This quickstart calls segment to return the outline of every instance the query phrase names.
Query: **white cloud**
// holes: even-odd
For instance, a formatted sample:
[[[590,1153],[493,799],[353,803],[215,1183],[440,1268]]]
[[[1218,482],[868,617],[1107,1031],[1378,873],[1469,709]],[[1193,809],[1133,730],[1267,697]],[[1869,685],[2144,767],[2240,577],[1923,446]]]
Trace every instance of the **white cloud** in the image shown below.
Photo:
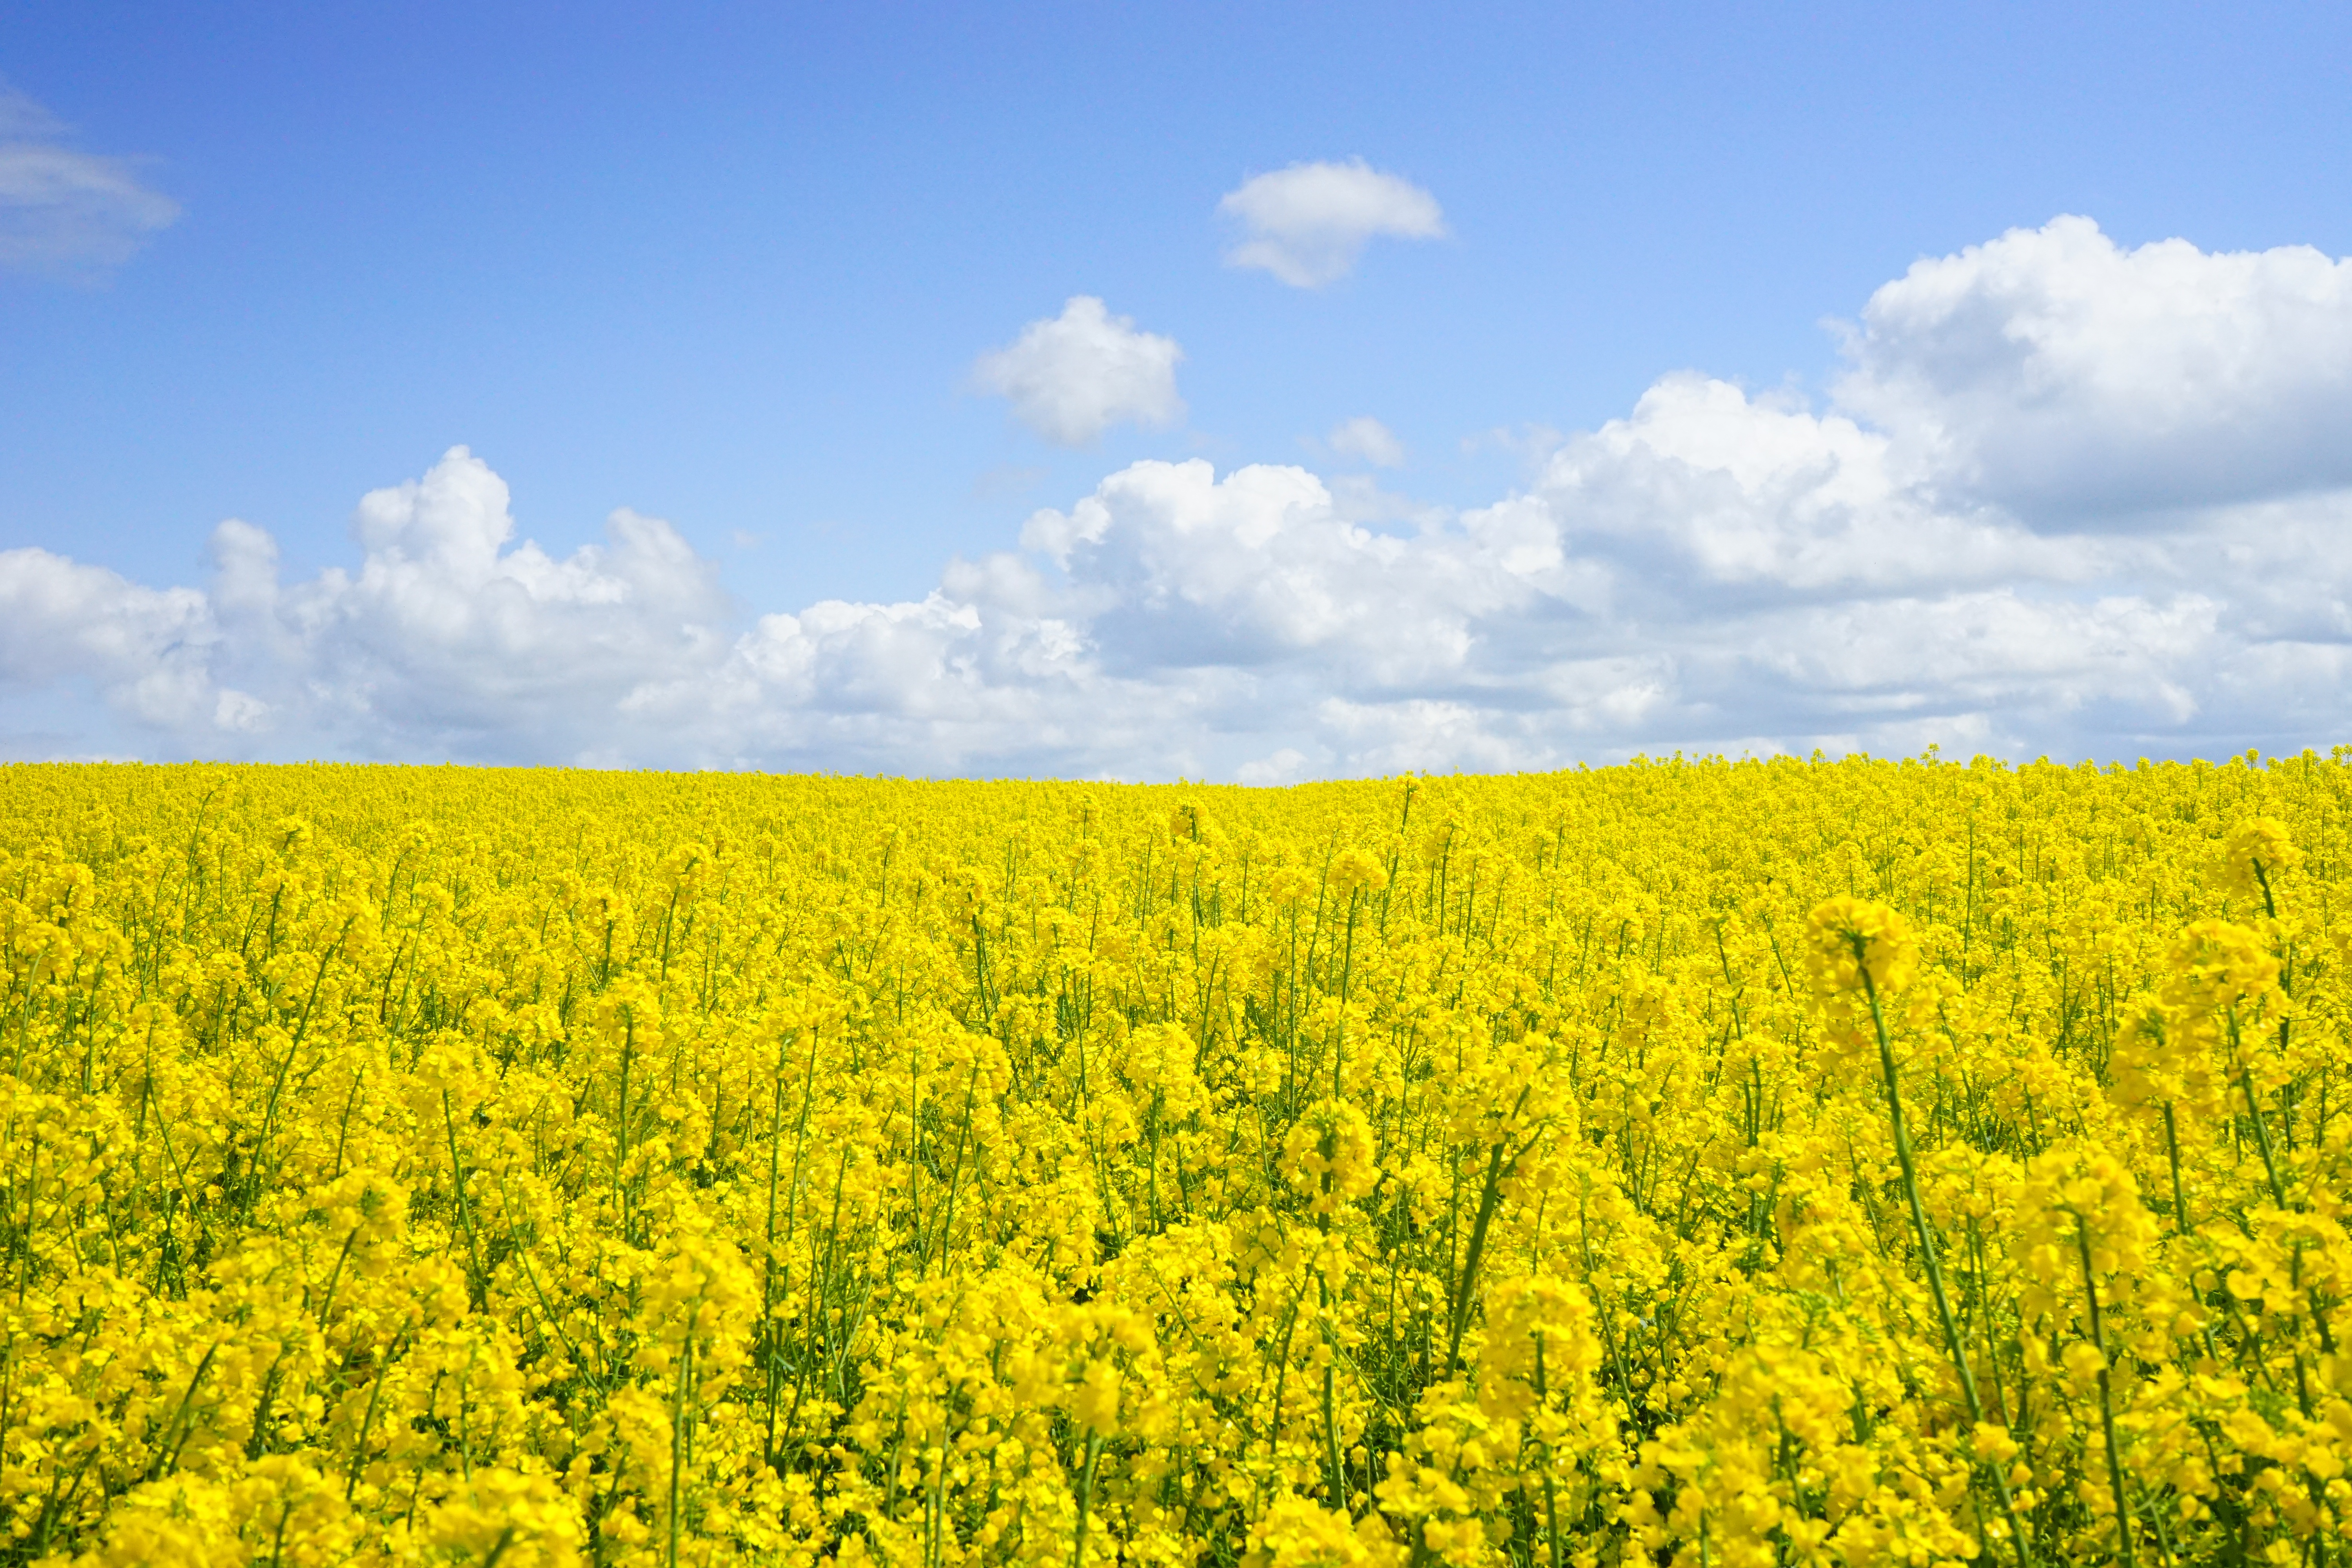
[[[40,549],[0,551],[0,682],[24,689],[74,679],[89,681],[111,707],[129,719],[165,731],[203,731],[226,714],[231,729],[251,729],[257,716],[250,699],[215,684],[211,659],[222,635],[207,595],[188,588],[155,590],[130,583],[111,571],[70,561]]]
[[[1350,272],[1367,242],[1377,236],[1425,240],[1446,234],[1440,205],[1428,191],[1397,175],[1373,170],[1359,157],[1344,163],[1301,163],[1249,179],[1220,200],[1219,213],[1242,224],[1246,237],[1226,253],[1229,265],[1263,269],[1293,287],[1316,289]]]
[[[2258,252],[2208,253],[2179,238],[2123,250],[2085,217],[2065,216],[1944,258],[1923,260],[1874,293],[1849,343],[1853,369],[1838,386],[1840,404],[1898,436],[1906,466],[1948,494],[1999,501],[2048,527],[2140,514],[2176,519],[2195,507],[2352,483],[2352,264],[2300,246]]]
[[[1264,758],[1242,763],[1235,769],[1235,782],[1255,786],[1278,786],[1297,782],[1307,774],[1309,760],[1295,748],[1284,747]]]
[[[143,184],[131,163],[65,146],[67,130],[35,101],[0,86],[0,269],[74,275],[100,270],[122,262],[181,215],[177,204]]]
[[[1675,592],[1720,598],[1764,591],[1976,584],[2018,577],[2075,580],[2092,575],[2110,550],[2082,540],[2042,538],[2004,513],[1984,509],[1947,509],[1901,478],[1885,435],[1777,399],[1751,399],[1734,384],[1680,372],[1653,384],[1629,416],[1564,442],[1545,463],[1534,493],[1580,534],[1588,550],[1622,560],[1646,580],[1675,583]]]
[[[1110,426],[1126,421],[1160,426],[1181,419],[1185,406],[1176,389],[1174,371],[1183,353],[1174,339],[1138,330],[1131,317],[1111,317],[1100,298],[1080,295],[1068,300],[1060,316],[1030,322],[1013,344],[982,355],[974,366],[973,379],[982,389],[1010,399],[1014,416],[1045,439],[1067,447],[1089,446]]]
[[[1402,444],[1382,422],[1369,416],[1360,416],[1342,422],[1328,434],[1325,442],[1334,453],[1357,458],[1376,468],[1400,468],[1406,458]]]
[[[278,620],[300,642],[300,658],[317,689],[330,693],[331,720],[358,734],[383,733],[479,753],[575,755],[608,740],[606,714],[647,679],[708,666],[727,648],[735,608],[719,586],[715,565],[699,558],[668,523],[620,509],[606,521],[607,542],[556,560],[530,541],[508,549],[514,531],[506,484],[464,447],[454,448],[420,480],[368,493],[352,521],[365,557],[356,575],[336,570],[277,595]]]
[[[301,752],[518,761],[577,758],[613,740],[612,717],[639,686],[716,667],[732,646],[733,608],[715,574],[667,523],[621,510],[607,521],[608,542],[555,560],[529,541],[513,547],[507,485],[464,447],[456,447],[421,479],[365,495],[352,523],[363,557],[356,573],[334,567],[305,584],[280,584],[276,543],[266,531],[232,519],[215,530],[211,589],[151,590],[39,549],[0,555],[0,679],[30,687],[71,672],[90,678],[118,712],[167,732],[182,746],[229,745],[228,731],[264,736]]]
[[[2352,488],[2312,467],[2221,465],[2157,529],[2118,530],[2092,466],[2069,500],[2031,503],[1991,484],[2009,413],[1958,396],[1862,406],[1896,377],[1898,334],[1882,310],[1855,351],[1855,402],[1822,409],[1689,374],[1661,378],[1624,416],[1549,446],[1523,489],[1470,510],[1411,506],[1292,466],[1138,461],[1066,506],[1035,511],[1014,548],[950,562],[929,595],[889,605],[830,601],[753,618],[723,594],[714,567],[662,521],[615,511],[604,543],[558,559],[517,537],[504,482],[461,447],[415,482],[369,493],[353,519],[357,564],[284,584],[269,535],[234,521],[217,529],[208,587],[153,589],[39,550],[0,553],[0,680],[26,704],[78,680],[159,752],[1143,776],[1219,776],[1257,783],[1402,768],[1540,767],[1646,751],[1972,750],[2102,757],[2327,744],[2352,731]],[[2082,347],[2040,416],[2126,447],[2127,391]],[[2201,416],[2150,421],[2148,463]],[[2252,362],[2224,336],[2267,328],[2207,325],[2212,356]],[[2041,297],[2074,290],[2062,265],[2041,257]],[[2070,251],[2101,276],[2113,258],[2085,241]],[[2158,312],[2142,335],[2190,334]]]

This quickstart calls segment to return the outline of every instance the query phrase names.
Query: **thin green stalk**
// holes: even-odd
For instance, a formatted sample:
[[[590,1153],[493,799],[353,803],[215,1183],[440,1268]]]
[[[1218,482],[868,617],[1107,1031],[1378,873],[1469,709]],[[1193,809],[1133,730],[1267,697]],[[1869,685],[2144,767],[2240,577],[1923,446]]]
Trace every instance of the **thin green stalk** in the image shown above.
[[[2185,1237],[2190,1230],[2186,1205],[2175,1109],[2174,1104],[2168,1100],[2163,1105],[2162,1117],[2165,1129],[2176,1219],[2179,1233]]]
[[[2092,1249],[2085,1220],[2079,1212],[2074,1215],[2077,1248],[2084,1273],[2093,1343],[2101,1357],[2096,1378],[2099,1395],[2105,1457],[2116,1511],[2120,1556],[2125,1568],[2135,1568],[2131,1516],[2120,1459],[2112,1402],[2108,1349],[2104,1332],[2103,1315],[2096,1288]]]
[[[483,1310],[488,1301],[488,1278],[484,1268],[465,1183],[449,1092],[445,1085],[442,1094],[445,1112],[445,1127],[452,1165],[453,1188],[457,1213],[467,1241],[469,1262],[469,1294],[476,1310]]]
[[[1461,1342],[1465,1332],[1477,1270],[1481,1261],[1490,1222],[1499,1201],[1499,1186],[1505,1153],[1505,1142],[1499,1138],[1492,1146],[1488,1168],[1483,1184],[1479,1209],[1475,1218],[1449,1324],[1449,1345],[1446,1375],[1450,1377],[1459,1367]]]
[[[667,1568],[677,1568],[679,1548],[681,1474],[685,1461],[685,1436],[688,1392],[691,1380],[694,1354],[691,1324],[701,1305],[699,1298],[688,1308],[688,1333],[680,1352],[679,1366],[673,1394],[671,1457],[667,1502]]]
[[[1360,889],[1351,889],[1347,920],[1340,992],[1340,1004],[1334,1037],[1332,1096],[1336,1102],[1342,1097],[1346,1006],[1352,976],[1352,949],[1360,902]]]
[[[1556,1487],[1550,1446],[1545,1444],[1543,1457],[1543,1483],[1547,1533],[1550,1568],[1561,1568],[1562,1561],[1558,1521]],[[1542,1334],[1536,1334],[1535,1380],[1539,1409],[1549,1402]]]
[[[1859,969],[1875,1034],[1892,1131],[1907,1205],[1919,1247],[1923,1266],[1948,1349],[1960,1385],[1972,1428],[1982,1423],[1982,1406],[1944,1284],[1937,1251],[1923,1209],[1914,1155],[1902,1107],[1897,1068],[1881,1004],[1866,963],[1867,940],[1856,931],[1847,934]],[[2028,1563],[2026,1542],[2005,1478],[1996,1465],[1979,1462],[1979,1466],[1993,1480],[2021,1568]]]
[[[1332,1300],[1327,1281],[1318,1274],[1318,1295],[1324,1321],[1322,1324],[1325,1354],[1320,1394],[1320,1400],[1326,1454],[1327,1479],[1331,1506],[1335,1510],[1345,1514],[1348,1505],[1344,1469],[1341,1466],[1335,1418],[1335,1374],[1339,1346],[1331,1321]]]
[[[2276,1206],[2284,1211],[2289,1207],[2285,1188],[2278,1169],[2266,1122],[2251,1076],[2251,1067],[2245,1058],[2234,1006],[2227,1014],[2228,1029],[2238,1083],[2246,1104],[2256,1143]]]
[[[1076,1519],[1075,1527],[1072,1568],[1084,1568],[1085,1554],[1094,1479],[1102,1443],[1100,1435],[1089,1435],[1086,1457],[1078,1489]]]

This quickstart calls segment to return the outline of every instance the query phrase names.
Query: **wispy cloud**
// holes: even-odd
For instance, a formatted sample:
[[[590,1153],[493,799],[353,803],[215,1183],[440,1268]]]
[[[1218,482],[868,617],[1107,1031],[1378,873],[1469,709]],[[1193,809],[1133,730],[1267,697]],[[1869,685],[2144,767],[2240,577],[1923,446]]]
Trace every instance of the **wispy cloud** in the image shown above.
[[[1369,416],[1360,416],[1342,422],[1324,438],[1328,450],[1344,458],[1352,458],[1376,468],[1400,468],[1406,458],[1402,442],[1380,420]]]
[[[0,85],[0,270],[85,277],[121,264],[180,216],[179,205],[144,184],[131,161],[77,150],[69,145],[68,130],[36,101]]]

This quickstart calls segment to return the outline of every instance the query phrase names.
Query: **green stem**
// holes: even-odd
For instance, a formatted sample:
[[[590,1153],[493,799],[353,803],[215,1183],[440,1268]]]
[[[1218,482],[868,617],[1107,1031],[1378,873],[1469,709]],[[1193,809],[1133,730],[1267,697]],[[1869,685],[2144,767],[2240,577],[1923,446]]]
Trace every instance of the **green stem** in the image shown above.
[[[1085,1554],[1094,1480],[1102,1442],[1100,1435],[1089,1435],[1085,1462],[1078,1488],[1076,1521],[1075,1527],[1072,1568],[1084,1568]]]
[[[1857,932],[1847,933],[1856,960],[1875,1034],[1891,1126],[1907,1205],[1920,1250],[1923,1266],[1948,1349],[1957,1374],[1972,1427],[1982,1423],[1982,1406],[1942,1279],[1939,1261],[1924,1211],[1911,1144],[1902,1106],[1897,1068],[1880,1000],[1867,965],[1866,939]],[[1991,1477],[2010,1530],[2020,1568],[2028,1564],[2026,1543],[2004,1476],[1994,1464],[1982,1464],[1981,1468]]]
[[[1558,1526],[1556,1485],[1549,1446],[1546,1444],[1544,1455],[1543,1480],[1547,1531],[1550,1568],[1561,1568],[1561,1549]],[[1548,1406],[1548,1394],[1542,1334],[1538,1333],[1536,1338],[1535,1380],[1539,1409]]]
[[[684,1464],[684,1444],[688,1394],[694,1356],[690,1324],[701,1305],[699,1298],[688,1309],[688,1337],[681,1348],[678,1372],[673,1394],[671,1456],[667,1504],[667,1568],[677,1568],[679,1549],[681,1471]]]
[[[2107,1345],[2104,1336],[2103,1316],[2096,1288],[2092,1251],[2084,1217],[2076,1212],[2076,1241],[2086,1289],[2092,1341],[2100,1356],[2097,1381],[2106,1462],[2116,1511],[2120,1556],[2125,1568],[2134,1568],[2135,1562],[2130,1513],[2120,1459],[2113,1410]]]
[[[1336,1511],[1346,1513],[1348,1500],[1337,1435],[1335,1410],[1335,1382],[1338,1344],[1331,1320],[1332,1299],[1326,1280],[1318,1273],[1318,1282],[1323,1321],[1325,1361],[1321,1382],[1321,1413],[1324,1429],[1328,1485],[1331,1505]]]

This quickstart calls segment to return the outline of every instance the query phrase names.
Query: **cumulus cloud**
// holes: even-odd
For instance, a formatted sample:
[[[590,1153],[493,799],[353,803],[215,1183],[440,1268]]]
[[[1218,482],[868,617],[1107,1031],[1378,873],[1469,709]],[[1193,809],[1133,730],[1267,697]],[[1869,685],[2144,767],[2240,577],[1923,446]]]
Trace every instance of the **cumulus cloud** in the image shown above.
[[[0,269],[79,276],[121,264],[180,216],[178,205],[144,184],[131,163],[71,148],[67,129],[36,101],[0,85]]]
[[[557,560],[529,541],[514,545],[507,485],[462,446],[417,480],[366,494],[351,529],[362,555],[356,572],[334,567],[304,583],[281,584],[276,542],[264,531],[233,519],[214,531],[209,590],[146,588],[36,548],[0,552],[0,680],[25,689],[71,673],[89,678],[118,713],[155,728],[174,750],[247,749],[519,762],[615,754],[612,716],[647,679],[709,667],[728,651],[736,614],[715,573],[667,523],[620,510],[607,522],[607,542]]]
[[[2066,528],[2093,518],[2159,521],[2217,503],[2352,484],[2352,261],[2298,246],[2257,252],[2208,253],[2179,238],[2124,250],[2084,217],[2068,216],[1947,257],[1922,260],[1873,294],[1848,344],[1853,363],[1836,391],[1841,405],[1899,437],[1907,467],[1948,495],[1996,501],[2049,528]]]
[[[1090,445],[1115,423],[1168,426],[1183,417],[1184,405],[1176,389],[1175,368],[1183,354],[1174,339],[1140,331],[1130,317],[1112,317],[1099,297],[1071,297],[1059,316],[1030,322],[1013,343],[982,355],[973,368],[973,380],[982,389],[1010,400],[1014,416],[1045,440],[1071,447]]]
[[[2006,413],[1900,388],[1897,317],[1879,295],[1839,403],[1822,408],[1688,373],[1663,377],[1622,417],[1547,445],[1528,482],[1484,508],[1368,507],[1353,481],[1288,466],[1138,461],[1031,519],[1008,548],[950,563],[923,598],[750,615],[667,523],[615,511],[604,542],[559,559],[518,537],[504,482],[462,447],[412,482],[367,494],[352,522],[356,563],[287,584],[268,534],[236,521],[215,531],[209,585],[153,589],[37,549],[0,553],[0,685],[20,696],[80,681],[160,752],[1243,779],[1253,784],[1407,768],[1531,768],[1646,752],[1848,749],[2123,756],[2323,746],[2352,731],[2352,489],[2294,447],[2200,479],[2154,525],[2121,529],[2086,468],[2063,499],[2000,486]],[[2124,381],[2088,364],[2038,415],[2125,440]],[[2298,255],[2217,258],[2237,276],[2320,276]],[[2079,226],[2051,226],[2089,268],[2112,263]],[[2147,462],[2205,416],[2151,420]],[[2214,342],[2215,362],[2252,363],[2238,345]],[[2159,312],[2147,334],[2196,335]],[[2032,300],[2074,288],[2053,272]]]
[[[23,689],[65,679],[86,680],[124,716],[153,727],[249,731],[259,719],[259,704],[248,695],[215,683],[212,660],[222,633],[208,596],[188,587],[156,590],[131,583],[110,570],[76,563],[38,549],[0,551],[0,680]]]
[[[1673,584],[1676,595],[1721,603],[1780,594],[1897,588],[1931,580],[1949,587],[2016,579],[2081,580],[2095,574],[2113,551],[2077,538],[2044,539],[2003,512],[1985,508],[1947,509],[1904,479],[1888,437],[1837,414],[1822,415],[1783,398],[1753,399],[1734,384],[1682,372],[1664,377],[1644,393],[1631,416],[1563,442],[1547,460],[1534,491],[1555,517],[1570,521],[1588,551],[1620,563],[1639,581]]]
[[[1361,416],[1342,422],[1326,437],[1326,445],[1337,455],[1357,458],[1375,468],[1394,468],[1402,466],[1406,457],[1402,444],[1382,422],[1369,416]]]
[[[1377,171],[1359,158],[1341,163],[1301,163],[1249,179],[1220,200],[1219,213],[1241,225],[1245,237],[1226,253],[1229,265],[1265,270],[1287,285],[1317,289],[1350,272],[1367,242],[1380,237],[1428,240],[1446,234],[1440,205],[1427,190],[1400,176]]]

